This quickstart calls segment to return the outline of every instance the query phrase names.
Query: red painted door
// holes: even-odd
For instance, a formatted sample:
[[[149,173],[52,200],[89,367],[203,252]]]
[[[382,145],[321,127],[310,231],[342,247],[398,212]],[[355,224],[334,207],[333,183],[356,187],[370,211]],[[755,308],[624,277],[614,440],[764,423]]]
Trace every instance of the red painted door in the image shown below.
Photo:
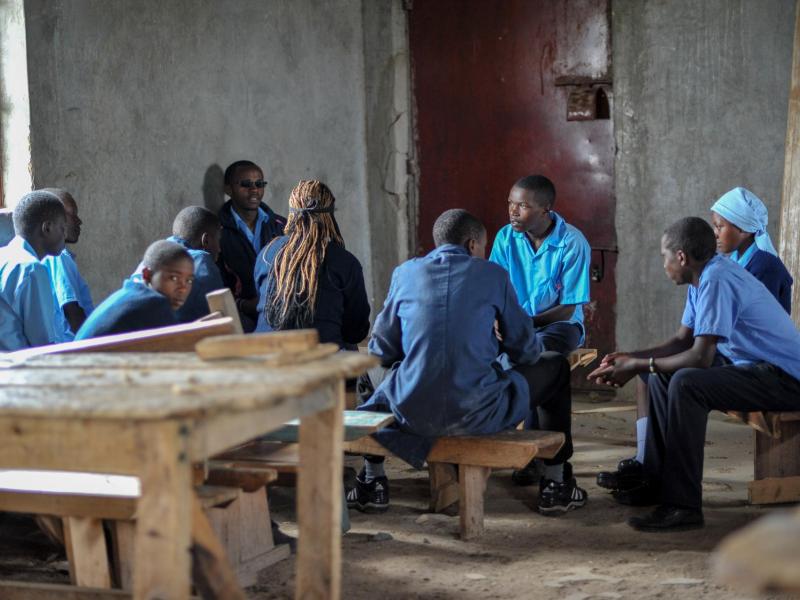
[[[610,40],[608,20],[608,0],[415,0],[409,12],[409,22],[416,115],[419,170],[418,251],[422,254],[433,247],[431,228],[437,216],[446,209],[461,206],[481,218],[489,230],[490,242],[498,230],[508,222],[506,206],[509,191],[515,180],[529,174],[544,174],[554,182],[557,192],[555,210],[584,233],[592,247],[592,302],[586,306],[587,347],[599,348],[601,354],[614,349],[616,241],[614,219],[613,171],[614,153],[613,126],[607,101],[610,97]],[[567,120],[568,104],[574,114],[590,120]]]

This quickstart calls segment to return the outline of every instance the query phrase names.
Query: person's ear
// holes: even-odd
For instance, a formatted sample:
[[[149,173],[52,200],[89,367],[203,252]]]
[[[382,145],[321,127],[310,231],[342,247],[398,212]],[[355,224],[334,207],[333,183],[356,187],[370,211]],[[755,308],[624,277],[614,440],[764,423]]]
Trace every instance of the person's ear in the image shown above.
[[[676,257],[678,260],[680,265],[683,266],[687,266],[688,261],[686,253],[682,250],[677,250],[676,253]]]
[[[208,232],[203,232],[200,239],[200,245],[201,249],[206,250],[207,250],[209,246],[210,236]]]
[[[53,226],[51,221],[47,220],[46,220],[41,223],[41,225],[40,230],[43,237],[47,237],[49,236]]]
[[[224,192],[228,197],[232,197],[232,187],[231,185],[226,183],[225,185],[224,183]]]
[[[150,284],[152,280],[153,274],[153,272],[149,267],[145,266],[142,270],[142,278],[146,284]]]

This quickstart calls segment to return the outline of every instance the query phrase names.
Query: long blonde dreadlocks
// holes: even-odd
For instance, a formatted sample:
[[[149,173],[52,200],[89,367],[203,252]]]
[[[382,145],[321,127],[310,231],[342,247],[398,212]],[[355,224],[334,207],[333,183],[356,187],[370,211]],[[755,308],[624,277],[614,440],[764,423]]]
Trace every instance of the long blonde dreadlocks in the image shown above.
[[[310,327],[314,321],[319,274],[329,242],[344,243],[333,213],[335,199],[328,186],[316,180],[301,180],[292,191],[289,200],[289,216],[284,231],[289,240],[276,254],[272,268],[273,276],[264,309],[267,322],[275,329],[294,329]]]

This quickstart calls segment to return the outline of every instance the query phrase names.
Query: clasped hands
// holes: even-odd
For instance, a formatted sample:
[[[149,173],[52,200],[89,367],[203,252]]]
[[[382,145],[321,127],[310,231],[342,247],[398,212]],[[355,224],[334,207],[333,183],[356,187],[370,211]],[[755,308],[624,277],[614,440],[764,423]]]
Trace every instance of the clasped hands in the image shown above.
[[[588,375],[587,379],[594,382],[599,385],[606,385],[616,387],[621,387],[634,377],[640,369],[637,358],[632,357],[629,353],[619,352],[613,352],[603,357],[599,366]]]

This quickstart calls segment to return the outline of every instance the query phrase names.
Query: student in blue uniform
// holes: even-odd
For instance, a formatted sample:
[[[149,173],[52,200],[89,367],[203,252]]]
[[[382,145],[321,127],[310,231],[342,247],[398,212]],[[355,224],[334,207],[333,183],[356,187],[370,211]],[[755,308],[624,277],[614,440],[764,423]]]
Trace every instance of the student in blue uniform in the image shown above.
[[[147,249],[142,261],[144,265],[141,278],[130,278],[124,281],[123,287],[104,300],[87,319],[74,338],[78,340],[179,324],[175,313],[183,304],[188,296],[192,286],[194,262],[185,248],[173,242],[162,240],[153,243]]]
[[[791,290],[793,279],[778,256],[767,231],[768,217],[767,208],[759,198],[747,189],[737,187],[720,197],[711,208],[712,214],[712,222],[717,240],[717,248],[746,269],[765,285],[787,312],[791,315]]]
[[[650,408],[644,464],[639,470],[639,483],[627,496],[628,503],[638,505],[659,504],[658,508],[648,516],[630,518],[629,522],[635,529],[653,531],[695,528],[703,525],[701,489],[705,435],[709,411],[789,411],[800,410],[800,334],[789,316],[766,287],[736,262],[716,254],[716,240],[712,228],[703,219],[688,217],[670,226],[662,236],[661,251],[667,276],[678,285],[688,284],[686,303],[681,324],[681,335],[653,348],[609,355],[588,377],[599,383],[621,386],[640,373],[649,372],[648,385]]]
[[[81,275],[72,252],[66,248],[59,255],[46,257],[43,262],[49,270],[56,301],[57,322],[63,321],[59,328],[62,335],[59,341],[71,341],[86,318],[93,311],[94,306],[89,287]],[[66,217],[66,244],[76,244],[80,238],[82,222],[78,215],[78,206],[72,195],[68,191],[58,188],[47,188],[43,190],[55,194],[64,206]]]
[[[257,255],[271,240],[283,234],[287,219],[275,213],[262,201],[267,183],[261,168],[251,161],[242,160],[230,164],[224,174],[225,192],[230,198],[218,212],[222,228],[219,266],[224,282],[232,291],[238,307],[244,330],[250,333],[255,327],[257,317],[258,292],[253,276]]]
[[[502,228],[496,236],[489,260],[498,264],[508,271],[520,305],[532,317],[534,326],[546,349],[567,355],[583,343],[584,334],[582,305],[589,302],[589,267],[591,250],[583,234],[553,210],[556,194],[554,184],[542,175],[532,175],[518,180],[511,189],[508,199],[509,224]]]
[[[286,229],[287,235],[277,238],[261,251],[256,264],[254,275],[259,292],[257,332],[291,329],[317,328],[321,343],[337,343],[341,348],[356,349],[358,342],[364,339],[369,331],[369,318],[370,310],[361,266],[357,258],[345,249],[343,240],[333,213],[335,198],[327,185],[315,180],[303,180],[294,188],[289,199],[290,214]]]
[[[176,311],[177,320],[183,323],[197,320],[210,314],[206,294],[225,287],[216,262],[219,256],[221,228],[219,218],[216,214],[201,206],[191,206],[182,209],[174,219],[172,228],[173,234],[166,240],[180,245],[187,250],[194,263],[194,275],[191,290],[183,305]],[[144,264],[140,263],[131,278],[140,280]]]
[[[41,261],[46,256],[59,255],[64,248],[66,217],[63,205],[54,194],[40,190],[26,194],[14,208],[13,217],[15,236],[8,245],[0,248],[0,351],[11,351],[50,344],[60,340],[61,334],[56,328],[54,295],[48,269]]]
[[[567,441],[555,457],[546,461],[545,479],[541,482],[538,508],[543,514],[557,514],[585,505],[586,493],[576,485],[568,459],[572,456],[570,370],[566,358],[556,352],[542,352],[541,338],[534,333],[531,319],[518,304],[507,271],[484,259],[487,236],[483,224],[463,209],[451,209],[440,215],[434,226],[433,235],[437,248],[424,257],[410,260],[395,268],[388,297],[374,324],[369,349],[389,372],[362,409],[394,413],[397,427],[380,430],[375,438],[392,452],[418,468],[422,466],[435,438],[446,435],[493,433],[512,428],[536,409],[543,428],[564,433]],[[385,510],[388,505],[388,483],[380,460],[367,459],[354,489],[348,492],[348,505],[363,510]],[[517,366],[504,372],[496,359],[503,350]]]
[[[767,232],[768,215],[766,207],[759,198],[746,189],[739,187],[728,192],[718,199],[711,208],[713,229],[716,237],[718,252],[727,255],[743,267],[766,286],[787,313],[791,314],[791,297],[792,277],[778,257]],[[648,420],[647,373],[637,380],[637,453],[635,457],[620,461],[617,470],[612,472],[600,472],[597,477],[598,486],[612,490],[620,499],[625,498],[627,487],[637,482],[640,465],[644,462],[646,433]],[[680,330],[676,336],[682,335]]]

